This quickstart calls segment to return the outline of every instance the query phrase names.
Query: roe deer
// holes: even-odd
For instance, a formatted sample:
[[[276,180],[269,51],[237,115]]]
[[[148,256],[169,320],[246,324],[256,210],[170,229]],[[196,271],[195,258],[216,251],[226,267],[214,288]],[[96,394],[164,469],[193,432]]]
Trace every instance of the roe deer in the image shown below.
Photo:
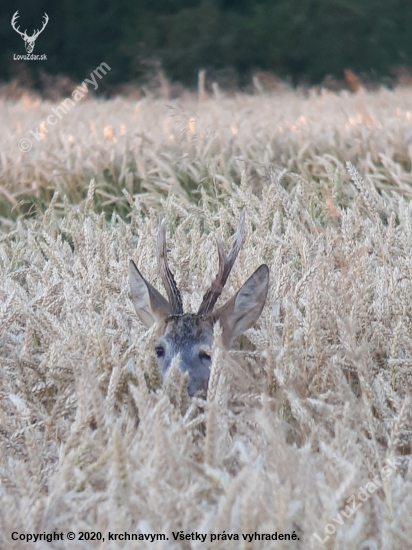
[[[158,327],[155,348],[158,364],[163,377],[170,366],[173,358],[180,352],[180,368],[183,373],[188,372],[188,392],[191,398],[198,392],[204,397],[206,396],[210,373],[214,323],[219,319],[222,329],[222,337],[224,348],[229,349],[233,339],[251,327],[259,317],[264,306],[268,290],[269,269],[266,264],[261,265],[244,284],[236,294],[217,310],[213,310],[227,280],[242,243],[245,221],[245,209],[242,209],[233,244],[229,253],[225,258],[222,242],[217,238],[219,265],[218,274],[205,295],[197,314],[183,313],[182,299],[173,275],[169,268],[167,260],[166,237],[163,216],[159,216],[157,247],[158,266],[162,281],[168,296],[168,301],[143,277],[134,262],[130,259],[129,272],[132,299],[136,312],[147,329],[157,322]]]

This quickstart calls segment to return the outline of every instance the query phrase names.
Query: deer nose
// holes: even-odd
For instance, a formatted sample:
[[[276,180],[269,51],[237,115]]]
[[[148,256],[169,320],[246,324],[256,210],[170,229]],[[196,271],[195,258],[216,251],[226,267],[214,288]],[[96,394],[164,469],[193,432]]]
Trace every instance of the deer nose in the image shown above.
[[[188,393],[190,397],[192,397],[196,394],[201,397],[205,399],[206,399],[208,384],[208,377],[206,378],[198,379],[191,382],[189,382],[188,389]]]
[[[206,399],[208,387],[209,380],[209,376],[207,374],[207,377],[204,377],[201,381],[198,388],[199,394],[202,398]]]

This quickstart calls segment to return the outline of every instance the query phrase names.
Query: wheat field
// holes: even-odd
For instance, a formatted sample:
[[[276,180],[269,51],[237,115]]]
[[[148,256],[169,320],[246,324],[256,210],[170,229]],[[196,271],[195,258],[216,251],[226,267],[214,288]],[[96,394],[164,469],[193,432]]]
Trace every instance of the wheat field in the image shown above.
[[[410,469],[412,434],[412,170],[412,90],[306,95],[291,91],[276,95],[216,97],[200,102],[193,96],[170,102],[148,98],[139,101],[86,99],[50,127],[46,118],[57,105],[25,97],[19,102],[1,102],[0,174],[0,548],[206,549],[406,549],[412,539],[412,474]],[[164,294],[157,269],[155,245],[158,213],[165,214],[170,263],[183,297],[185,311],[196,311],[218,268],[216,234],[229,244],[243,205],[247,207],[244,243],[219,303],[230,297],[262,262],[270,267],[270,286],[266,305],[256,325],[244,334],[229,354],[222,350],[216,325],[211,380],[207,401],[187,398],[176,364],[161,385],[153,348],[154,332],[143,328],[130,301],[127,269],[131,257],[145,276]],[[20,139],[30,137],[33,147],[24,153],[17,148]]]

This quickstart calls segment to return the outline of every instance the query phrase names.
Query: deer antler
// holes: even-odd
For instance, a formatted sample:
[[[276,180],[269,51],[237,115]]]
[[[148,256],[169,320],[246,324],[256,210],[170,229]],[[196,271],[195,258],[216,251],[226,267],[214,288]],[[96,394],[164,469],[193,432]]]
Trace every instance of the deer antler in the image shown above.
[[[239,252],[242,243],[245,223],[245,209],[243,207],[239,220],[235,235],[235,238],[231,249],[225,258],[223,244],[219,238],[216,238],[218,250],[219,262],[219,268],[217,276],[204,296],[197,315],[206,315],[212,311],[222,291],[230,273]]]
[[[163,284],[166,290],[173,315],[179,315],[183,314],[183,307],[180,293],[173,275],[169,268],[167,260],[166,239],[166,234],[163,216],[159,215],[157,246],[158,265]]]
[[[40,31],[38,30],[34,32],[31,38],[35,40],[44,29],[47,24],[49,19],[47,14],[45,12],[44,15],[45,21],[43,22],[43,26],[41,30]]]
[[[26,35],[27,30],[23,33],[20,31],[18,26],[17,29],[15,25],[18,18],[18,12],[17,10],[13,16],[11,23],[14,30],[22,36],[23,38],[27,37],[27,33]]]

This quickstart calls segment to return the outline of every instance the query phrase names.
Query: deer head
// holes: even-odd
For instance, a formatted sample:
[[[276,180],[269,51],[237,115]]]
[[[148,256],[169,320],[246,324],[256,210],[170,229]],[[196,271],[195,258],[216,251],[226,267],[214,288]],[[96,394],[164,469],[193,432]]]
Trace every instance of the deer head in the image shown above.
[[[17,33],[21,35],[25,43],[25,46],[27,53],[32,53],[34,48],[35,42],[37,38],[44,29],[47,24],[49,19],[46,13],[43,15],[44,19],[43,26],[40,30],[34,31],[32,36],[27,36],[27,29],[23,32],[19,31],[19,27],[15,27],[18,16],[18,11],[16,11],[12,19],[11,23],[13,28]]]
[[[211,361],[211,350],[213,343],[213,326],[219,319],[222,329],[223,344],[226,349],[230,348],[233,339],[251,327],[260,316],[267,296],[269,271],[267,265],[263,264],[257,269],[234,296],[218,309],[213,309],[224,287],[242,244],[245,220],[245,209],[242,209],[233,244],[227,256],[225,256],[222,242],[217,238],[219,265],[218,274],[205,294],[203,300],[197,313],[183,313],[182,299],[173,275],[168,266],[164,220],[159,216],[157,245],[158,268],[168,297],[168,301],[145,279],[131,259],[129,267],[129,279],[131,287],[131,297],[138,316],[147,329],[157,323],[157,339],[155,345],[157,360],[161,372],[164,376],[171,364],[173,358],[180,353],[180,368],[183,373],[188,372],[188,392],[191,397],[198,392],[206,396],[210,373]]]

